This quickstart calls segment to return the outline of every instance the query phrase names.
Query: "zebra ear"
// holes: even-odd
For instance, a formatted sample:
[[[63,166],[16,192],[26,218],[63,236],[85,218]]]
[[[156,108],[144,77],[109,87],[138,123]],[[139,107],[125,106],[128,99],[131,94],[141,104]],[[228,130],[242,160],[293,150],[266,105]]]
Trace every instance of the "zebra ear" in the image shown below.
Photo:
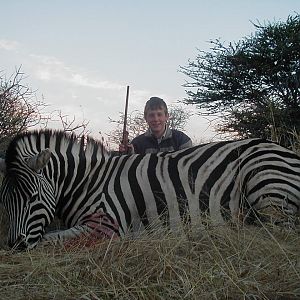
[[[32,157],[27,160],[27,165],[33,170],[38,171],[42,169],[46,166],[50,159],[51,155],[51,151],[50,149],[47,149],[43,150],[38,154]]]
[[[0,172],[3,174],[5,174],[6,170],[6,166],[5,159],[0,158]]]

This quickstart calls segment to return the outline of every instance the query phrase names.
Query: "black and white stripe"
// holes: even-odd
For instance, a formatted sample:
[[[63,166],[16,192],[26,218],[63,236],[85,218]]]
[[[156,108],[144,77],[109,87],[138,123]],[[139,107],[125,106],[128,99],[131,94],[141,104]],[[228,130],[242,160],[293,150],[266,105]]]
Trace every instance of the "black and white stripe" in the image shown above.
[[[1,190],[1,200],[9,213],[11,225],[10,238],[12,246],[22,237],[24,247],[35,246],[44,234],[44,230],[54,217],[54,213],[70,228],[69,233],[60,233],[60,236],[70,237],[91,230],[84,220],[98,212],[104,212],[108,218],[117,223],[119,227],[117,234],[122,236],[129,230],[134,232],[146,227],[158,219],[172,228],[178,227],[184,222],[198,223],[202,212],[209,212],[214,224],[223,223],[227,210],[232,217],[237,217],[243,207],[246,211],[250,206],[252,212],[271,206],[276,206],[289,215],[293,215],[299,212],[300,200],[300,159],[295,153],[272,142],[260,139],[249,139],[237,141],[225,141],[201,145],[173,152],[153,154],[110,157],[102,144],[90,139],[82,138],[79,142],[76,137],[67,135],[62,132],[41,131],[22,134],[14,139],[8,148],[5,162],[1,161],[1,168],[6,173]],[[51,238],[58,237],[52,234]]]

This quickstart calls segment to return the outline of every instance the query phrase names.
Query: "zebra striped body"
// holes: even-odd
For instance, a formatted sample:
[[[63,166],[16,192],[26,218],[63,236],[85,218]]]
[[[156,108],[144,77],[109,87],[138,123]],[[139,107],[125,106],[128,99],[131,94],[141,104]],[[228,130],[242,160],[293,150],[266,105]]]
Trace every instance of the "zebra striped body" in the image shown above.
[[[299,212],[300,200],[300,159],[295,153],[269,141],[257,139],[212,143],[167,153],[110,157],[102,145],[90,139],[78,141],[75,136],[69,136],[61,132],[41,131],[22,134],[14,139],[8,148],[6,160],[0,165],[5,174],[0,193],[1,200],[9,215],[11,228],[9,239],[12,246],[22,240],[23,249],[34,247],[44,235],[45,228],[53,219],[56,214],[70,230],[60,236],[72,237],[78,233],[91,232],[98,226],[92,225],[96,216],[105,216],[106,220],[100,219],[105,228],[121,236],[130,231],[135,232],[147,227],[155,220],[159,219],[174,229],[187,220],[193,224],[197,224],[202,211],[209,211],[214,223],[219,224],[224,222],[224,211],[228,210],[233,217],[237,216],[242,206],[246,208],[253,207],[256,211],[274,204],[286,213],[292,215]],[[50,234],[49,239],[57,238],[58,234]]]

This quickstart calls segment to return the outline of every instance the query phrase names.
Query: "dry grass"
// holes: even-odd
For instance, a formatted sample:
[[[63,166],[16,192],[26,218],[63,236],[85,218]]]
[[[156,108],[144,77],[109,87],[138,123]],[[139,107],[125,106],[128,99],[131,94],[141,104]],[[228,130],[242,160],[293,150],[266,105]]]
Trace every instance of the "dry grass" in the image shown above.
[[[144,233],[135,239],[126,238],[120,241],[100,241],[91,247],[85,247],[79,243],[69,247],[59,246],[39,247],[29,252],[17,253],[8,250],[5,245],[7,225],[0,210],[0,296],[0,300],[35,299],[183,299],[252,299],[300,299],[300,231],[271,226],[209,227],[187,232],[172,233],[159,229]]]
[[[9,250],[0,250],[0,299],[300,299],[300,237],[298,231],[274,227],[230,227],[224,226],[190,231],[186,234],[182,232],[173,233],[160,229],[142,234],[134,240],[129,238],[119,241],[99,241],[91,247],[85,247],[80,244],[71,245],[67,248],[62,246],[53,246],[41,247],[25,253],[14,253]]]

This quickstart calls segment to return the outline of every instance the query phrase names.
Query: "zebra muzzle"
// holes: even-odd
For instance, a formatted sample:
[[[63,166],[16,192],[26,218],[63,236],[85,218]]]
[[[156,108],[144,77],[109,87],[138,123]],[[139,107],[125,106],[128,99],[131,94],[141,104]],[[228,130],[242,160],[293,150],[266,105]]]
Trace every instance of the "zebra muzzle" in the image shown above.
[[[28,245],[26,241],[26,235],[24,234],[20,234],[18,238],[16,240],[12,245],[8,245],[13,249],[11,250],[22,251],[26,249],[27,249]]]

